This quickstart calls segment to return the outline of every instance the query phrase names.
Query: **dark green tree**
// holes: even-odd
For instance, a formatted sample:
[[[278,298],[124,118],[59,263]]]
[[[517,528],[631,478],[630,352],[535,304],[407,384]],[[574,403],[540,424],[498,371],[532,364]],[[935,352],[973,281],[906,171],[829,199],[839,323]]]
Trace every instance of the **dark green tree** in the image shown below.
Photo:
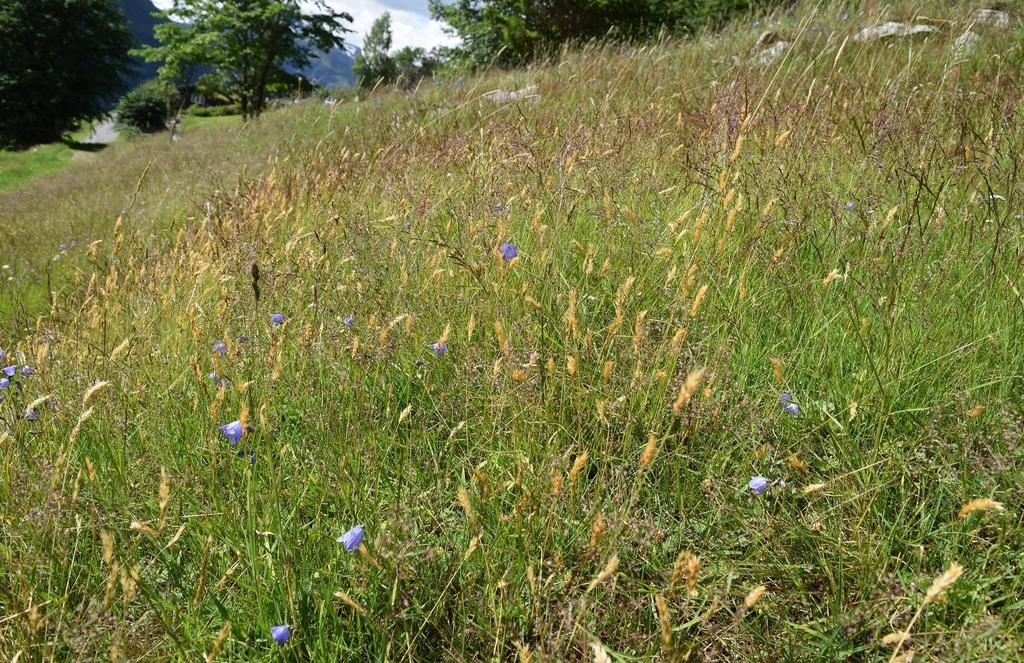
[[[353,70],[360,84],[365,87],[373,87],[379,83],[388,83],[394,80],[396,75],[395,63],[390,54],[392,43],[391,18],[390,14],[386,12],[375,21],[366,37],[361,51],[354,61]]]
[[[58,141],[63,133],[76,127],[80,121],[101,115],[124,89],[124,75],[131,71],[130,50],[133,40],[116,0],[1,0],[0,5],[0,143],[16,146]]]
[[[448,50],[448,57],[458,65],[478,66],[490,63],[513,65],[525,63],[548,50],[566,42],[602,38],[632,39],[650,37],[663,27],[674,31],[691,32],[705,25],[717,25],[741,11],[778,4],[782,0],[430,0],[430,10],[434,18],[448,24],[450,32],[460,37],[462,44]]]
[[[298,0],[175,0],[173,7],[164,15],[188,27],[156,34],[162,45],[140,50],[146,58],[165,62],[160,76],[170,80],[186,78],[183,67],[209,66],[238,104],[244,117],[257,116],[266,106],[268,86],[280,77],[285,66],[297,69],[308,66],[312,53],[344,46],[343,33],[351,31],[343,24],[353,19],[349,14],[332,10],[321,0],[301,4],[313,7],[313,11],[305,11]]]

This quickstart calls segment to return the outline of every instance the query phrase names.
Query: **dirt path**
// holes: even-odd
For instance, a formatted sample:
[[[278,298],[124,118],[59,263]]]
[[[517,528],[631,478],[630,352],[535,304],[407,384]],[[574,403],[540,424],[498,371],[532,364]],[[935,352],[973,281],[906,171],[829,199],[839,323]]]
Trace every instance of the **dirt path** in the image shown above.
[[[94,125],[90,133],[81,141],[86,144],[107,144],[113,142],[117,137],[118,133],[116,129],[115,120],[108,118]]]

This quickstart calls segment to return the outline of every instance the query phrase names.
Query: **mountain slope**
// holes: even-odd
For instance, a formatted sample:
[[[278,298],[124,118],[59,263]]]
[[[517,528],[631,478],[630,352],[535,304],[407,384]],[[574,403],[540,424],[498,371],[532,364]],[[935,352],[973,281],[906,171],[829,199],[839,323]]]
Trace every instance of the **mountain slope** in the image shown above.
[[[162,20],[152,15],[160,10],[149,0],[120,0],[120,6],[127,19],[130,31],[139,46],[146,45],[152,46],[158,43],[154,34],[154,29]],[[126,77],[131,88],[144,81],[156,77],[159,63],[146,62],[141,58],[134,58],[136,70]]]
[[[353,69],[354,61],[359,52],[358,47],[351,53],[345,50],[337,48],[333,48],[327,52],[318,51],[313,57],[311,64],[297,72],[317,84],[329,89],[337,87],[355,85],[356,79]]]

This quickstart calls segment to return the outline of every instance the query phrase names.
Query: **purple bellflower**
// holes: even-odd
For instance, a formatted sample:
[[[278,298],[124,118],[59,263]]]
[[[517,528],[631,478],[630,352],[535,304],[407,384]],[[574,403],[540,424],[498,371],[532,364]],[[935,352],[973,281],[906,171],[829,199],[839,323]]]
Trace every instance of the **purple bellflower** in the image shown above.
[[[231,445],[234,446],[242,438],[244,431],[239,419],[230,423],[222,425],[218,427],[225,438],[229,440]]]
[[[791,415],[796,416],[800,415],[800,409],[797,403],[793,402],[791,393],[783,392],[780,396],[780,404],[785,411]]]
[[[348,552],[352,552],[358,549],[364,537],[365,529],[362,525],[357,525],[338,537],[337,542],[342,543],[344,548]]]
[[[278,645],[283,645],[287,642],[291,635],[291,630],[289,626],[284,624],[271,627],[271,636]]]

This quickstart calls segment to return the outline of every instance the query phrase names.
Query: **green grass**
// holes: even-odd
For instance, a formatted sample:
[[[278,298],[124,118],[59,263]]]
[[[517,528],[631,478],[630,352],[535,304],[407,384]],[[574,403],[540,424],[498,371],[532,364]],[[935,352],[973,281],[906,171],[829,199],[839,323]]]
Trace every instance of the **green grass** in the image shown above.
[[[187,114],[183,118],[181,130],[186,131],[200,127],[236,127],[244,123],[240,115],[217,116],[205,117]]]
[[[245,127],[199,127],[181,140],[116,145],[100,154],[104,167],[66,171],[0,197],[0,230],[16,278],[1,290],[4,349],[36,374],[16,378],[0,405],[0,650],[30,660],[199,660],[219,647],[219,660],[588,660],[595,645],[617,660],[889,660],[894,650],[882,641],[924,606],[903,649],[921,660],[1019,660],[1022,655],[1024,416],[1024,225],[1019,214],[1024,31],[986,29],[970,56],[952,50],[971,8],[925,1],[877,15],[811,5],[699,39],[632,47],[588,45],[531,68],[438,85],[415,96],[390,89],[331,113],[317,103],[274,112]],[[917,14],[957,22],[931,38],[882,44],[847,42],[865,23]],[[795,43],[785,59],[765,69],[751,63],[749,49],[766,22]],[[536,84],[540,101],[501,105],[480,99],[484,92]],[[964,571],[939,602],[923,605],[926,589],[955,561]],[[348,554],[335,539],[357,523],[367,527],[363,552]],[[233,448],[216,428],[238,418],[253,427]],[[977,497],[997,500],[1006,508],[957,517],[962,504]],[[691,592],[675,570],[687,552],[700,558]],[[792,417],[779,404],[780,392],[792,392],[801,414]],[[507,263],[497,252],[505,240],[519,245],[519,259]],[[294,629],[283,648],[269,638],[276,623]],[[771,481],[760,497],[745,488],[755,474]],[[57,243],[72,237],[77,245],[54,261]],[[758,586],[766,590],[753,607],[744,600]]]
[[[65,141],[58,143],[34,146],[23,150],[0,150],[0,192],[15,189],[35,179],[58,172],[68,165],[77,161],[88,163],[94,158],[93,152],[103,149],[102,145],[91,146],[79,143],[90,133],[91,125],[83,122],[78,130],[68,134]]]
[[[76,153],[68,144],[62,143],[38,146],[24,150],[0,150],[0,191],[14,189],[35,178],[56,172],[70,162]]]
[[[33,180],[56,173],[77,162],[85,163],[94,163],[95,153],[107,147],[102,145],[91,146],[77,143],[89,134],[89,128],[84,125],[82,129],[68,136],[68,140],[64,142],[36,146],[22,150],[0,150],[0,192],[14,190]],[[184,132],[203,127],[236,129],[243,123],[240,116],[203,117],[186,115],[180,130]],[[166,132],[157,134],[137,137],[133,141],[158,140],[167,138]]]

